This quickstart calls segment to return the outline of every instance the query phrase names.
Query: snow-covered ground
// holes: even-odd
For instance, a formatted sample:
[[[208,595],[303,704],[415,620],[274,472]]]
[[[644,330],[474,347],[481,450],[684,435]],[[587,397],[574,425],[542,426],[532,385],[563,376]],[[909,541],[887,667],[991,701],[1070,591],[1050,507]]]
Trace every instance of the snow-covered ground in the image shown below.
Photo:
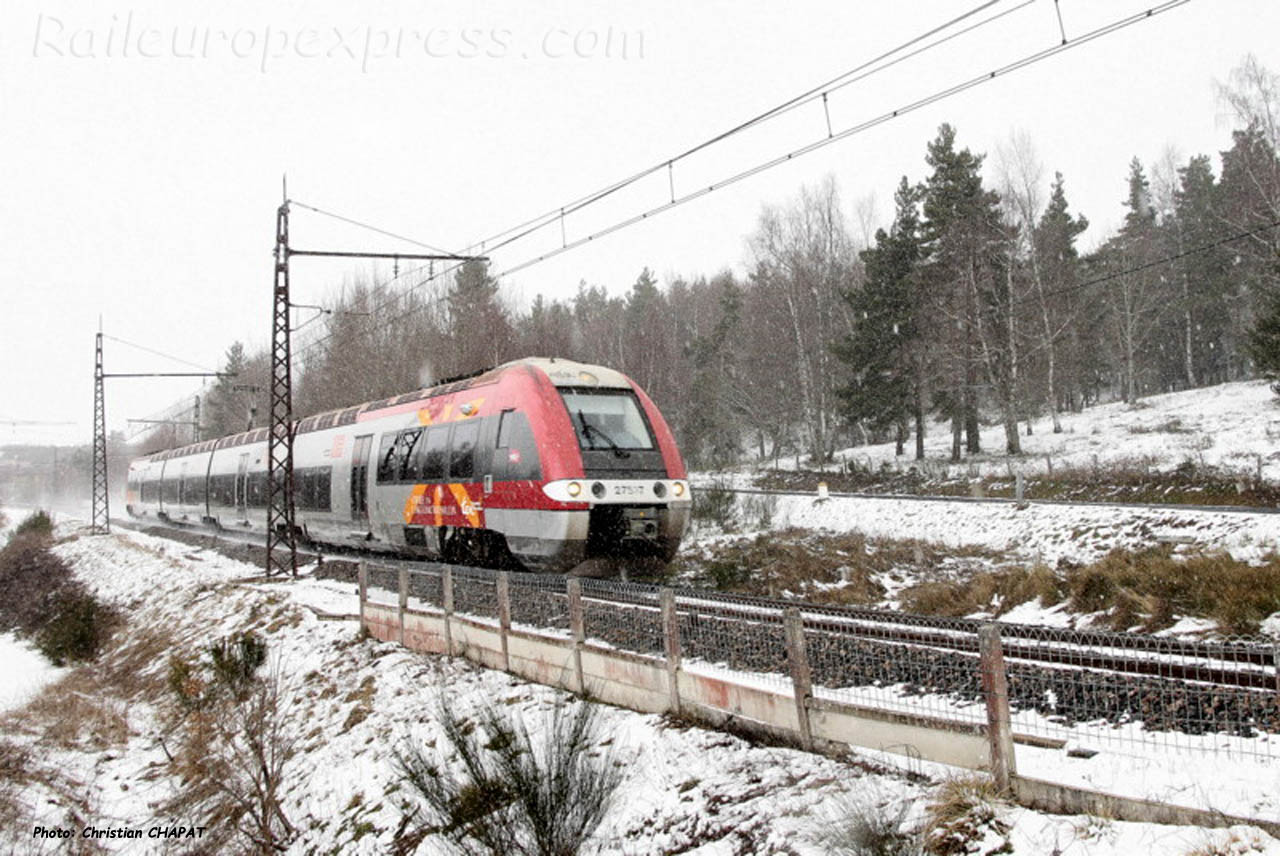
[[[1164,510],[1032,504],[1021,510],[1012,504],[835,497],[819,501],[813,496],[777,496],[770,526],[776,529],[791,527],[837,532],[856,531],[870,537],[917,539],[946,545],[988,547],[1052,565],[1063,559],[1079,562],[1093,561],[1116,547],[1141,548],[1164,540],[1210,550],[1223,550],[1243,561],[1256,561],[1280,548],[1280,514],[1194,511],[1174,507]],[[749,495],[736,500],[744,508],[752,501]]]
[[[99,595],[128,610],[131,638],[164,631],[188,654],[230,632],[252,628],[265,636],[290,690],[289,721],[302,750],[287,769],[283,808],[300,833],[288,852],[386,853],[402,823],[393,752],[406,741],[439,741],[440,733],[431,713],[443,691],[464,711],[483,698],[523,714],[536,737],[544,710],[559,693],[503,674],[361,638],[354,620],[323,620],[316,612],[342,615],[356,612],[354,586],[311,580],[274,584],[245,582],[259,570],[211,552],[136,533],[119,532],[107,537],[69,539],[56,549]],[[600,833],[601,853],[823,853],[817,838],[858,804],[874,815],[894,815],[902,806],[904,823],[920,823],[939,780],[956,772],[918,763],[909,766],[925,779],[907,777],[877,763],[891,757],[856,753],[851,764],[788,749],[755,746],[722,733],[667,724],[661,718],[603,707],[602,724],[627,772],[621,792]],[[26,744],[78,785],[75,800],[33,784],[25,795],[29,817],[4,833],[13,852],[23,852],[32,823],[61,823],[74,812],[99,826],[194,822],[199,818],[159,818],[157,808],[174,788],[160,741],[161,715],[152,701],[107,699],[127,720],[127,733],[118,744],[62,743],[42,739],[36,719],[18,713],[2,720],[6,739]],[[1255,829],[1207,830],[1119,822],[1097,817],[1060,817],[998,804],[995,822],[979,829],[980,852],[993,852],[1008,840],[1011,853],[1184,854],[1205,846],[1233,847],[1219,852],[1280,854],[1280,843]],[[421,855],[442,852],[430,837],[415,851]],[[118,852],[148,852],[133,841],[115,846]],[[87,687],[83,672],[73,672],[65,679]],[[159,656],[149,669],[167,669],[167,657]]]
[[[1023,455],[1015,465],[1029,475],[1046,472],[1048,455],[1054,467],[1150,463],[1153,468],[1171,469],[1184,461],[1224,468],[1244,474],[1254,474],[1261,457],[1263,479],[1280,482],[1280,406],[1267,381],[1246,381],[1141,398],[1135,407],[1119,402],[1087,408],[1083,412],[1060,414],[1063,433],[1053,434],[1051,421],[1046,415],[1033,420],[1034,434],[1025,436],[1025,423],[1021,423]],[[982,428],[982,447],[985,453],[971,459],[981,475],[1006,476],[1008,468],[1003,425],[987,425]],[[910,465],[911,461],[896,458],[894,443],[844,449],[836,457],[878,469],[882,463]],[[949,458],[951,438],[946,424],[930,422],[926,431],[926,456],[942,464]],[[967,472],[970,461],[952,467],[955,474]],[[795,467],[795,460],[784,460],[781,465]]]
[[[21,706],[45,686],[61,677],[68,669],[53,666],[27,641],[16,638],[13,633],[2,633],[0,637],[0,712]]]

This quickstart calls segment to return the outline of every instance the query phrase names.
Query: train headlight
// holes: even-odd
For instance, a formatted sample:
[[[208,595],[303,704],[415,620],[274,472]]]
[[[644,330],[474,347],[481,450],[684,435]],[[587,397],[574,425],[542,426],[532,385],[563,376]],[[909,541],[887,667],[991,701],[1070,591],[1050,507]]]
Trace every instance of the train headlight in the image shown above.
[[[576,497],[580,495],[582,491],[582,486],[580,482],[573,481],[568,484],[566,490],[571,497]]]
[[[683,482],[675,482],[672,488],[674,496],[678,498],[683,497],[685,493],[685,486]]]
[[[606,491],[605,485],[601,482],[596,481],[592,486],[592,492],[595,497],[602,500],[605,497]]]
[[[666,486],[661,482],[656,482],[653,487],[654,495],[660,498],[664,497],[666,493]]]

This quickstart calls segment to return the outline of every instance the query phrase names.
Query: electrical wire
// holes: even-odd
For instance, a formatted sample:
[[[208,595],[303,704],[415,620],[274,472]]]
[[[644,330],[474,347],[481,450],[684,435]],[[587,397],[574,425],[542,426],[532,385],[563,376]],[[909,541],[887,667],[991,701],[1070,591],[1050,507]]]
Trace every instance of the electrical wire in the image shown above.
[[[217,369],[211,369],[205,366],[188,361],[139,344],[135,343],[107,334],[103,333],[103,338],[127,346],[194,368],[202,370],[216,373]]]
[[[1013,303],[1020,303],[1068,294],[1079,290],[1174,262],[1184,258],[1204,253],[1231,243],[1280,227],[1280,218],[1248,230],[1242,231],[1199,246],[1128,268],[1103,275],[1072,285],[1046,292],[1042,295],[1034,295],[1020,298]]]
[[[603,199],[711,146],[836,90],[860,81],[966,34],[973,32],[1032,4],[1036,0],[1025,0],[1012,8],[973,24],[902,56],[898,54],[998,4],[1004,0],[986,0],[967,11],[931,28],[832,78],[682,152],[598,190],[469,245],[460,254],[468,254],[497,242],[491,249],[507,246],[563,218]],[[417,289],[456,270],[462,263],[448,267],[395,294],[373,309],[376,314]],[[430,248],[436,248],[300,202],[302,207]],[[419,266],[399,276],[409,276],[422,271],[425,266]],[[437,299],[409,311],[418,311],[440,301]],[[317,346],[329,337],[325,336],[303,347]],[[398,320],[403,314],[390,319]]]
[[[288,203],[305,209],[385,236],[390,237],[445,255],[452,253],[430,244],[365,223],[361,221],[328,211],[291,198]]]
[[[514,264],[495,274],[495,278],[506,276],[550,259],[765,171],[981,85],[1000,78],[1187,4],[1191,0],[1168,0],[1144,10],[1115,20],[1074,38],[1031,53],[995,69],[946,87],[896,108],[795,149],[625,219],[550,251]],[[458,269],[464,263],[456,263],[400,292],[374,309],[378,312],[415,290]],[[534,226],[514,235],[510,235],[489,249],[490,252],[508,246],[542,227]],[[442,297],[385,319],[381,323],[391,323],[441,301]],[[632,179],[625,179],[583,200],[597,200]],[[332,336],[331,332],[309,343],[295,356],[302,356]],[[794,98],[760,116],[786,108]],[[422,271],[425,266],[419,266],[401,276],[409,276]],[[991,4],[984,4],[968,14],[987,8]],[[554,219],[558,219],[560,209],[556,209]],[[927,33],[911,42],[928,37]]]

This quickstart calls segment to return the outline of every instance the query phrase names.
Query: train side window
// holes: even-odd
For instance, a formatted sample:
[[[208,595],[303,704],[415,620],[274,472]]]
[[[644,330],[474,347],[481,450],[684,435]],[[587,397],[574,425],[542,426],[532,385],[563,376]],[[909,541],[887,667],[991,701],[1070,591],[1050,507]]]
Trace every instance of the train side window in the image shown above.
[[[384,435],[380,448],[378,474],[377,479],[378,483],[389,483],[417,477],[410,469],[412,461],[412,452],[422,433],[421,427],[393,434]]]
[[[399,470],[398,477],[400,481],[408,480],[412,481],[417,480],[418,475],[414,453],[415,449],[418,445],[423,433],[422,427],[401,432],[399,436],[397,457],[399,461]]]
[[[396,449],[398,434],[388,432],[382,436],[378,456],[377,483],[381,484],[390,482],[394,480],[396,470],[398,469],[397,462],[393,462],[393,457]]]
[[[419,470],[421,481],[437,481],[444,480],[449,436],[449,426],[444,426],[428,429],[425,440],[421,445],[421,464]]]
[[[315,509],[321,511],[331,511],[331,505],[332,467],[321,467],[317,468],[315,484]]]
[[[540,478],[540,467],[538,451],[526,414],[509,410],[501,412],[495,460],[495,476],[500,479],[513,480],[536,479]]]
[[[476,443],[478,439],[480,424],[478,420],[459,423],[454,426],[450,451],[450,463],[449,478],[453,481],[471,480],[474,476]]]

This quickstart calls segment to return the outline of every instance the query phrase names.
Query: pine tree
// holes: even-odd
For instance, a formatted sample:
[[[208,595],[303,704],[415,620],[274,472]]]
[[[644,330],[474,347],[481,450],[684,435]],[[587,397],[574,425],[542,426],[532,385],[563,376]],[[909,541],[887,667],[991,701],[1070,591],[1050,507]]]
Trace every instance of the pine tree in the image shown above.
[[[851,370],[851,380],[838,391],[849,421],[865,423],[874,431],[896,430],[897,452],[902,455],[907,419],[914,417],[916,432],[916,457],[923,458],[924,421],[920,300],[917,266],[921,260],[919,202],[922,191],[903,177],[895,194],[896,216],[889,232],[877,230],[875,246],[860,253],[865,270],[865,281],[860,289],[846,291],[843,296],[851,315],[853,330],[833,346],[833,353]]]
[[[254,379],[247,376],[248,358],[242,343],[236,340],[227,350],[221,374],[204,398],[201,436],[208,438],[220,437],[246,430],[253,399],[252,390],[247,388],[255,385]]]
[[[1057,415],[1060,408],[1059,395],[1059,356],[1062,350],[1066,350],[1065,371],[1067,385],[1078,384],[1081,372],[1078,360],[1072,358],[1082,352],[1079,346],[1082,324],[1078,323],[1081,317],[1082,296],[1076,293],[1080,260],[1075,244],[1076,240],[1088,227],[1088,220],[1083,215],[1073,216],[1069,211],[1063,176],[1060,172],[1055,174],[1049,202],[1034,230],[1033,247],[1034,278],[1042,339],[1046,362],[1045,399],[1052,416],[1054,433],[1061,433],[1062,427]],[[1068,348],[1059,349],[1059,340],[1066,337]]]
[[[1018,450],[1014,388],[1010,382],[1014,344],[1011,336],[995,334],[1009,330],[1004,313],[1013,311],[1007,300],[1002,303],[998,293],[1006,276],[1004,253],[1008,238],[1002,226],[998,194],[984,188],[981,173],[983,156],[955,147],[955,130],[945,122],[929,146],[926,161],[934,170],[926,181],[923,199],[925,270],[932,306],[940,321],[938,342],[946,367],[944,388],[934,395],[934,402],[952,422],[952,460],[960,459],[962,429],[968,454],[980,452],[979,417],[980,372],[984,367],[997,386],[1011,454]]]
[[[1251,332],[1247,344],[1247,350],[1254,363],[1257,370],[1262,376],[1272,381],[1272,389],[1280,397],[1280,294],[1272,296]]]
[[[1227,300],[1230,290],[1230,253],[1226,247],[1213,247],[1186,255],[1177,262],[1175,272],[1178,300],[1182,371],[1188,387],[1227,380],[1226,350],[1230,321]],[[1175,240],[1174,250],[1179,254],[1211,244],[1222,237],[1225,231],[1219,213],[1219,191],[1207,156],[1199,155],[1190,159],[1186,166],[1179,169],[1179,186],[1176,191],[1173,229]]]
[[[514,343],[514,334],[507,310],[499,300],[499,283],[490,275],[487,262],[467,261],[456,271],[454,278],[454,285],[448,296],[448,333],[453,349],[452,374],[466,374],[498,365],[511,355]]]
[[[1097,274],[1114,277],[1107,282],[1106,299],[1121,362],[1122,396],[1127,403],[1135,403],[1140,390],[1139,377],[1145,367],[1146,347],[1153,340],[1165,296],[1162,291],[1159,271],[1141,266],[1155,259],[1160,248],[1155,209],[1152,204],[1149,184],[1140,160],[1135,157],[1130,162],[1125,220],[1118,234],[1105,243],[1091,261]]]

